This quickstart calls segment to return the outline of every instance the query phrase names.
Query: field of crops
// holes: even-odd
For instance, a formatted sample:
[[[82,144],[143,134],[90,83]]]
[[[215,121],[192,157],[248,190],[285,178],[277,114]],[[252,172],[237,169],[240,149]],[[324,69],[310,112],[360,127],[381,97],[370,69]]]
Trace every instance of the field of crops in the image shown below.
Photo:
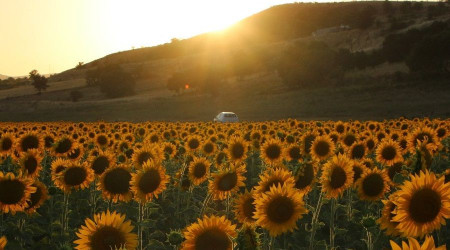
[[[339,122],[285,120],[264,122],[245,122],[233,124],[148,122],[142,123],[115,122],[77,123],[0,123],[0,249],[269,249],[409,249],[431,249],[435,246],[443,250],[450,241],[450,226],[445,224],[450,217],[450,120],[433,119],[402,119],[364,122],[357,121]]]

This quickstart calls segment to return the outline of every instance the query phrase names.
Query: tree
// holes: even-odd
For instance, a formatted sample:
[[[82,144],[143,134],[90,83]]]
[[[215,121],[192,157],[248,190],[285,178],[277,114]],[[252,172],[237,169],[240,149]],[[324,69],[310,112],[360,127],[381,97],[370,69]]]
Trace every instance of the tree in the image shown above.
[[[84,66],[84,62],[78,62],[78,63],[75,68],[78,70],[78,69],[82,69]]]
[[[38,91],[39,96],[43,90],[47,90],[45,89],[49,86],[47,85],[48,79],[44,76],[40,75],[37,70],[31,70],[29,74],[29,78],[32,82],[32,84]]]
[[[98,83],[101,92],[105,94],[109,98],[114,98],[126,96],[134,94],[135,82],[133,76],[129,73],[123,70],[120,65],[112,64],[114,65],[109,65],[104,68],[100,69],[100,75],[99,73]]]

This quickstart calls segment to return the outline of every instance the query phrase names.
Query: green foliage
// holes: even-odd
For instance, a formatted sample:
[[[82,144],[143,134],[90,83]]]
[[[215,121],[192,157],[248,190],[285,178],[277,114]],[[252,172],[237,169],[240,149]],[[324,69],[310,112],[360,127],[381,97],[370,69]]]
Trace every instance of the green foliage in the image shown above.
[[[45,76],[40,75],[37,70],[32,70],[29,74],[29,79],[33,81],[32,82],[31,84],[35,87],[38,92],[39,96],[41,94],[42,90],[46,90],[48,86],[47,84],[48,80]]]
[[[135,80],[133,76],[129,73],[123,70],[121,66],[116,64],[110,64],[103,67],[99,67],[95,69],[88,70],[85,75],[87,84],[89,86],[98,86],[101,92],[105,94],[106,97],[111,98],[123,97],[126,96],[133,95],[135,90]]]

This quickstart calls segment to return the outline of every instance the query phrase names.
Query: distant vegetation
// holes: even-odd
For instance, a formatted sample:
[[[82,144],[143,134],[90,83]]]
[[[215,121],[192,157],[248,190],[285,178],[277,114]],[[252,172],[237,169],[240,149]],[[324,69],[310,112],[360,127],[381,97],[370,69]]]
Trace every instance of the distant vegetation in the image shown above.
[[[116,64],[113,64],[91,70],[86,72],[86,81],[88,85],[93,86],[98,86],[103,94],[104,93],[106,97],[110,98],[114,98],[128,96],[134,94],[135,80],[133,76],[129,73],[123,70],[121,66]]]
[[[48,80],[45,76],[39,74],[37,70],[32,70],[29,74],[29,78],[32,82],[31,83],[35,88],[38,92],[39,96],[44,89],[44,91],[47,89],[48,85],[47,86]]]

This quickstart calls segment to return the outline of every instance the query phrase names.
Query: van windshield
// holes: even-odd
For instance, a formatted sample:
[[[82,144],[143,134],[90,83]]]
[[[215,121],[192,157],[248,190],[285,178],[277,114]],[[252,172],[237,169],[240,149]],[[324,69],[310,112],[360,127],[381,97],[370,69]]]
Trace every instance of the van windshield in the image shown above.
[[[225,114],[225,117],[229,118],[236,117],[236,115],[234,114]]]

